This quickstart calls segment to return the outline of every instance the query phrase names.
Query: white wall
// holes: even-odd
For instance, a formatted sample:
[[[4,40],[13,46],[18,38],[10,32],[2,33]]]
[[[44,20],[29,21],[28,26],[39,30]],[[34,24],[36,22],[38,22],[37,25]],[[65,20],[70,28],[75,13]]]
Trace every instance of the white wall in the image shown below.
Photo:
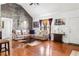
[[[64,33],[65,31],[65,36],[63,38],[63,42],[68,43],[74,43],[79,44],[79,38],[78,36],[76,40],[76,37],[74,37],[79,35],[79,30],[77,29],[73,31],[77,31],[76,32],[74,36],[72,29],[77,28],[79,28],[78,25],[79,25],[78,21],[79,22],[78,18],[79,20],[79,10],[73,10],[75,11],[71,11],[60,13],[62,12],[53,13],[46,15],[42,15],[38,17],[32,19],[35,21],[39,21],[41,19],[47,19],[45,18],[49,19],[47,18],[53,18],[52,29],[52,33],[58,32],[57,28],[61,28],[59,29],[62,30]],[[60,18],[64,19],[64,20],[66,24],[67,25],[59,26],[55,26],[54,24],[54,20]],[[39,28],[33,28],[36,30],[36,34],[39,33]],[[76,25],[75,26],[73,21],[72,23],[68,20],[75,21],[77,21],[77,23],[75,22]],[[69,27],[73,27],[74,28],[71,28]],[[76,19],[78,20],[75,20]],[[74,24],[74,27],[73,26]],[[71,34],[72,34],[72,35],[71,36]],[[53,39],[53,38],[52,37],[52,39]],[[72,39],[73,38],[75,39]]]

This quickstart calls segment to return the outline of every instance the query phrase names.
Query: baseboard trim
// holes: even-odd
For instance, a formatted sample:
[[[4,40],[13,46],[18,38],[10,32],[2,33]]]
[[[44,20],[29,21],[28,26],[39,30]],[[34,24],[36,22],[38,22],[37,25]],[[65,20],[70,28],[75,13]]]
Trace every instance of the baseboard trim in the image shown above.
[[[67,43],[70,45],[79,46],[79,44],[71,43]]]

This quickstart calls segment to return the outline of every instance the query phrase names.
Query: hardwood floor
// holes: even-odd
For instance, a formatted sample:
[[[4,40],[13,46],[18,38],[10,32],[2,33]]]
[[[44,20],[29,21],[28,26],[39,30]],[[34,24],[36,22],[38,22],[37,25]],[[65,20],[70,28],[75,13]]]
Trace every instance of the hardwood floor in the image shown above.
[[[10,51],[10,56],[69,56],[72,50],[78,50],[79,52],[79,46],[77,46],[69,44],[61,43],[50,41],[44,41],[39,44],[35,46],[27,46],[27,44],[25,43],[20,42],[16,41],[12,41],[12,48],[10,43],[10,47],[11,53]],[[5,53],[1,53],[1,54],[3,57]]]
[[[49,41],[44,41],[40,44],[36,46],[31,46],[33,47],[29,46],[28,46],[24,43],[20,43],[16,41],[13,41],[12,46],[13,46],[12,49],[11,53],[12,51],[12,56],[69,56],[72,50],[79,50],[79,46],[75,46],[73,45],[61,43]]]

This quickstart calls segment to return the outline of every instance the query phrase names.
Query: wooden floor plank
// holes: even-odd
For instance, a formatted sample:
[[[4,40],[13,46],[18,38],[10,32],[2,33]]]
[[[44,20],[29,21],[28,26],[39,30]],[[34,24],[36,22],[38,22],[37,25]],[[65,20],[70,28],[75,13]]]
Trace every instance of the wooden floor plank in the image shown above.
[[[12,41],[12,47],[10,47],[11,49],[11,53],[10,51],[11,54],[9,55],[14,56],[69,56],[72,50],[78,50],[79,52],[79,46],[77,46],[69,44],[61,43],[50,41],[41,41],[41,44],[34,46],[27,46],[27,43],[24,43],[16,41]],[[4,56],[4,53],[0,54],[3,56]]]
[[[61,43],[50,41],[44,41],[39,45],[31,47],[30,46],[20,47],[19,48],[15,47],[13,49],[12,55],[15,56],[69,56],[71,52],[73,49],[78,50],[79,50],[79,46],[76,46],[67,44]],[[20,44],[26,45],[22,43],[18,43],[18,45],[22,45]],[[14,42],[13,45],[16,44],[16,42]],[[15,45],[15,46],[16,46],[17,45]]]

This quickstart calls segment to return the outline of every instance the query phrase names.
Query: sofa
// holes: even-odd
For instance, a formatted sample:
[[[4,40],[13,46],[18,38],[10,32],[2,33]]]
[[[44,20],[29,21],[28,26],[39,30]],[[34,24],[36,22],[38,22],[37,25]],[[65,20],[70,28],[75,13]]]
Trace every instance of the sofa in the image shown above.
[[[14,40],[18,40],[23,39],[27,36],[28,32],[27,30],[13,30],[12,33],[12,37]]]

